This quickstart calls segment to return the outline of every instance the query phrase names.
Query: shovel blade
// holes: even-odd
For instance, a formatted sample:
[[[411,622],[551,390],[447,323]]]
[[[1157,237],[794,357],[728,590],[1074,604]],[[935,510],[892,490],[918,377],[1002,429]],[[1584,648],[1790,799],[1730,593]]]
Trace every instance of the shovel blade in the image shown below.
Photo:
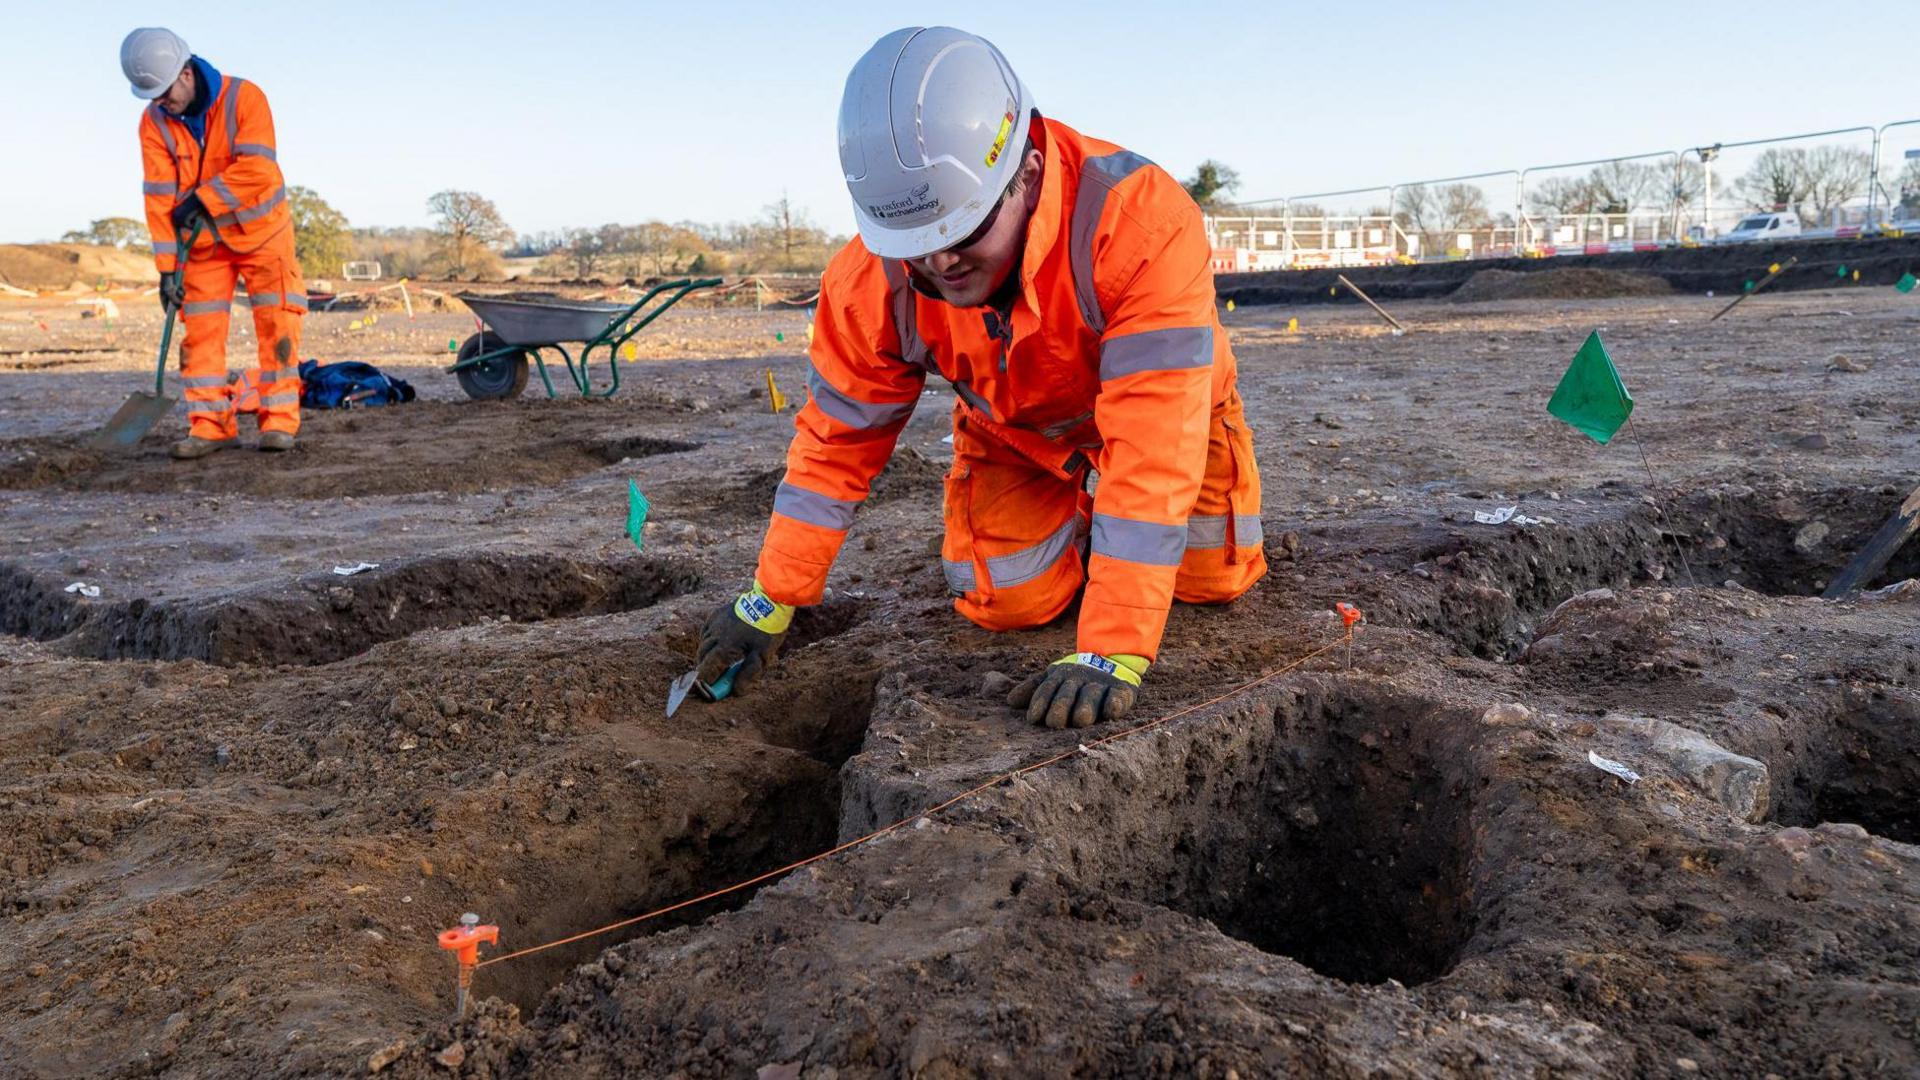
[[[176,399],[145,392],[137,391],[130,395],[90,442],[91,447],[98,450],[124,450],[132,447],[164,416],[175,406]]]

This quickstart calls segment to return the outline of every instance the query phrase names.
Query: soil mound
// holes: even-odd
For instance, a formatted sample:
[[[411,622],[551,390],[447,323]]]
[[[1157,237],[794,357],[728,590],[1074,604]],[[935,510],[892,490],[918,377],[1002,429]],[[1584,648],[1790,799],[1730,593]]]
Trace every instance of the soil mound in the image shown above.
[[[90,286],[102,283],[147,285],[156,281],[158,276],[148,255],[111,247],[77,244],[0,244],[0,279],[18,288],[60,290],[76,284]]]
[[[1584,299],[1616,297],[1669,295],[1673,288],[1664,278],[1649,274],[1591,268],[1569,267],[1526,272],[1492,269],[1477,272],[1450,295],[1458,303],[1518,299]]]

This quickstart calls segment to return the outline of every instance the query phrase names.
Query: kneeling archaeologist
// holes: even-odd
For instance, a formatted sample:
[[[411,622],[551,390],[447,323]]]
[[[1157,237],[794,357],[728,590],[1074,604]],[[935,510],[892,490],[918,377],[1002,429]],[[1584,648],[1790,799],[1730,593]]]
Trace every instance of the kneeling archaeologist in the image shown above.
[[[298,343],[307,302],[267,98],[255,83],[218,72],[169,29],[140,28],[125,37],[120,62],[135,96],[152,102],[139,119],[145,209],[156,265],[163,276],[162,303],[180,313],[185,327],[181,369],[190,436],[171,447],[174,458],[197,458],[236,443],[238,432],[225,355],[236,278],[246,282],[259,348],[259,370],[245,381],[258,395],[259,449],[273,451],[292,449],[299,426]],[[177,289],[169,276],[181,257],[180,244],[201,227]]]
[[[938,27],[899,30],[881,39],[851,70],[839,114],[839,151],[860,231],[824,273],[811,354],[810,399],[800,413],[752,588],[709,620],[701,642],[700,679],[710,683],[739,660],[738,686],[774,657],[796,606],[816,603],[857,508],[891,453],[930,373],[952,382],[954,463],[946,481],[944,568],[959,613],[991,631],[1036,627],[1058,617],[1084,588],[1075,652],[1016,686],[1009,704],[1049,727],[1084,726],[1126,714],[1160,645],[1171,602],[1220,603],[1239,597],[1264,574],[1258,476],[1228,340],[1216,316],[1209,247],[1199,209],[1178,182],[1143,157],[1040,116],[1029,93],[995,46],[969,33]]]

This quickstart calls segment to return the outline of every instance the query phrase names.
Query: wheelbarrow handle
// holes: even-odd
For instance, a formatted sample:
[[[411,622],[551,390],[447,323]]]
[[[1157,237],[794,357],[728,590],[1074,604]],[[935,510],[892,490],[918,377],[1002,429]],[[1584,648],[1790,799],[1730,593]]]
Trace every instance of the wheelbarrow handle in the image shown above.
[[[155,397],[163,396],[166,361],[170,348],[175,319],[179,311],[175,308],[164,304],[165,280],[170,274],[177,284],[183,279],[184,271],[191,250],[206,226],[204,220],[196,220],[184,244],[181,246],[174,271],[162,273],[163,306],[167,308],[156,365],[155,384]]]

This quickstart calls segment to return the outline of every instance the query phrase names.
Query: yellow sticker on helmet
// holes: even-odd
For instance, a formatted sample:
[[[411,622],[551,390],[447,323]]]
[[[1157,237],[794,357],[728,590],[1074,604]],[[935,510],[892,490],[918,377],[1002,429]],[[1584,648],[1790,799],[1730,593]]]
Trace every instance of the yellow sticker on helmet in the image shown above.
[[[996,136],[985,158],[985,166],[992,167],[996,163],[998,158],[1005,150],[1015,119],[1013,111],[1009,110],[1005,114]]]

